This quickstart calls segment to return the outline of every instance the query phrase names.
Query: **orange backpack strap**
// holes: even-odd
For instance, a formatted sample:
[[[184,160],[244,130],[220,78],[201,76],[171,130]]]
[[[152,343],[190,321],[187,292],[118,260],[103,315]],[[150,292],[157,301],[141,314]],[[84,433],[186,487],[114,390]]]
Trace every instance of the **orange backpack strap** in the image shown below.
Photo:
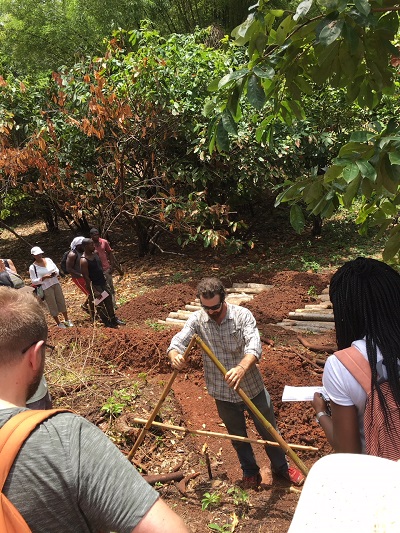
[[[14,416],[8,421],[4,425],[0,430],[0,490],[2,490],[10,469],[23,443],[36,427],[45,420],[60,412],[69,412],[71,411],[60,409],[52,409],[50,410],[28,410],[21,412]]]
[[[352,346],[350,347],[333,353],[358,382],[367,394],[369,394],[371,390],[371,369],[368,360],[366,360],[358,349]]]

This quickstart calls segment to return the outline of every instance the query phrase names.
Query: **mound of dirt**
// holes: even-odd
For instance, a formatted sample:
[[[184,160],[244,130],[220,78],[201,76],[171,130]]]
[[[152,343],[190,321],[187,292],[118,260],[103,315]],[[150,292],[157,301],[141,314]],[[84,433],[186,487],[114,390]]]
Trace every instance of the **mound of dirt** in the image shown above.
[[[195,284],[179,284],[165,285],[158,289],[149,291],[142,295],[136,297],[122,306],[118,314],[128,321],[130,325],[136,324],[141,325],[159,320],[165,320],[169,313],[178,309],[182,309],[185,305],[194,300],[196,293]]]

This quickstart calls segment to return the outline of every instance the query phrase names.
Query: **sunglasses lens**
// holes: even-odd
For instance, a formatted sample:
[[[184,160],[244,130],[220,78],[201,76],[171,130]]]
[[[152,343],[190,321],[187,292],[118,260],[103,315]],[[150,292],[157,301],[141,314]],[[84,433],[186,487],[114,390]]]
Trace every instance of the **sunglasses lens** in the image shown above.
[[[208,306],[202,305],[203,309],[207,311],[212,311],[217,310],[221,307],[222,303],[222,302],[219,303],[213,306]]]

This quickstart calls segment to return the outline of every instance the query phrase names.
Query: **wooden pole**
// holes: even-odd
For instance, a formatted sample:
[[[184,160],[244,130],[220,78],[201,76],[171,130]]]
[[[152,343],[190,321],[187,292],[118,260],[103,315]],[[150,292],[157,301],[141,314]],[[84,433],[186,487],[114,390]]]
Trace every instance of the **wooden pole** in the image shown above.
[[[177,376],[180,370],[175,370],[172,374],[168,382],[163,391],[160,399],[150,415],[149,420],[148,418],[146,425],[142,429],[135,442],[127,457],[131,461],[134,455],[141,444],[142,443],[147,432],[151,426],[159,411],[171,388],[173,383]],[[188,346],[185,351],[183,357],[185,360],[195,343],[195,334],[190,341]]]
[[[171,430],[172,431],[176,431],[193,434],[194,435],[209,436],[249,443],[273,446],[278,447],[280,446],[278,442],[259,439],[253,439],[245,437],[223,433],[201,430],[194,430],[187,428],[159,422],[153,422],[152,425],[158,427]],[[319,448],[311,446],[292,444],[288,444],[292,449],[296,449],[310,451],[318,451]],[[136,418],[130,419],[131,422],[139,424],[146,424],[147,420],[134,417]]]
[[[297,455],[285,441],[278,432],[262,414],[243,390],[239,387],[236,391],[247,406],[252,412],[256,416],[285,452],[294,462],[299,468],[306,477],[309,471],[306,466]],[[197,343],[206,354],[214,363],[224,376],[227,372],[226,368],[221,363],[209,347],[202,340],[196,333],[193,337]]]

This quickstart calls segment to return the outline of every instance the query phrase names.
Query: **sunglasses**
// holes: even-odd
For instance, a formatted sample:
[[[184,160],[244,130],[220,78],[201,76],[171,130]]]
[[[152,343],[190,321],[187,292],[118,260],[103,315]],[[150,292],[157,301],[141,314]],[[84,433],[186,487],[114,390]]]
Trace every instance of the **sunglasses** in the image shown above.
[[[222,301],[217,304],[212,306],[208,306],[201,304],[201,307],[206,311],[215,311],[221,308],[221,307],[223,303]]]

